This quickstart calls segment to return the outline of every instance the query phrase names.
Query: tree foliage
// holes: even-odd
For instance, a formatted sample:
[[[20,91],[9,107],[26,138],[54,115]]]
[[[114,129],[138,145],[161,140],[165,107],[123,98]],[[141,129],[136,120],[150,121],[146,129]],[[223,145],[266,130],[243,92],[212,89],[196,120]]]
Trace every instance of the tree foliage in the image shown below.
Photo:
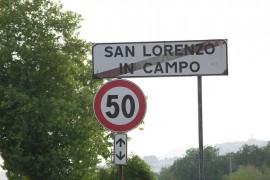
[[[239,164],[243,166],[246,166],[250,164],[254,165],[256,167],[263,167],[265,164],[265,157],[267,153],[268,152],[265,152],[264,148],[259,148],[258,146],[252,145],[245,145],[235,154],[234,159],[235,160],[237,164]]]
[[[264,167],[260,169],[252,165],[248,165],[246,166],[240,166],[238,170],[232,174],[232,178],[235,180],[269,180],[270,174],[270,168],[266,167]],[[230,175],[226,175],[224,176],[223,176],[222,180],[230,180]]]
[[[270,163],[270,141],[267,146],[260,148],[254,145],[245,145],[236,153],[231,153],[224,155],[219,155],[219,150],[213,147],[209,146],[204,148],[204,175],[205,179],[211,180],[222,179],[226,180],[230,178],[229,174],[230,172],[230,167],[232,170],[233,176],[235,180],[244,180],[249,178],[246,177],[252,177],[250,179],[260,179],[264,180],[269,179],[270,175],[269,173]],[[162,169],[159,176],[159,180],[177,180],[183,179],[187,180],[198,179],[198,149],[192,148],[187,151],[185,156],[176,160],[172,166]],[[231,168],[230,165],[230,160],[231,162]]]
[[[8,172],[9,179],[80,179],[89,174],[99,161],[98,155],[108,156],[108,139],[107,134],[94,119],[92,106],[93,96],[101,81],[91,80],[91,64],[89,58],[89,54],[92,45],[77,37],[81,19],[80,15],[67,11],[62,11],[62,4],[49,0],[0,0],[0,77],[0,152],[4,162],[4,167]]]
[[[136,155],[132,155],[129,159],[128,157],[127,165],[125,165],[123,169],[124,175],[124,179],[127,180],[154,180],[156,179],[154,173],[146,162],[138,156]],[[99,172],[98,180],[118,180],[118,166],[113,166],[115,167],[104,169],[100,169]]]
[[[138,156],[134,155],[128,160],[128,163],[124,170],[124,179],[129,180],[143,180],[141,179],[154,180],[155,178],[155,176],[150,167],[145,161]]]
[[[177,159],[172,166],[164,169],[161,171],[159,179],[162,180],[174,180],[183,179],[188,180],[199,179],[199,175],[198,162],[199,159],[198,154],[198,149],[194,148],[192,148],[188,150],[187,149],[185,157]],[[205,179],[212,180],[221,179],[222,176],[226,173],[227,173],[227,163],[226,158],[220,158],[219,155],[218,149],[215,148],[211,146],[208,146],[204,148],[204,173]]]

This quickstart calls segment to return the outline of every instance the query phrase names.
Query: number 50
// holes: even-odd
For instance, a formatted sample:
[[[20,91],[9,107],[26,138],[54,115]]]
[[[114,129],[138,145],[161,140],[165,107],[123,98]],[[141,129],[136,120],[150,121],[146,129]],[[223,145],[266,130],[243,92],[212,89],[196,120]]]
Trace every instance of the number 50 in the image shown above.
[[[122,100],[121,105],[122,112],[123,114],[126,118],[130,118],[134,115],[135,109],[135,103],[134,98],[130,95],[125,95]],[[106,107],[114,107],[114,112],[112,113],[111,111],[107,111],[106,114],[109,118],[114,118],[118,117],[120,111],[120,107],[116,100],[118,100],[118,95],[108,95],[107,100]],[[127,103],[128,99],[130,103],[130,109],[128,113],[127,109]]]

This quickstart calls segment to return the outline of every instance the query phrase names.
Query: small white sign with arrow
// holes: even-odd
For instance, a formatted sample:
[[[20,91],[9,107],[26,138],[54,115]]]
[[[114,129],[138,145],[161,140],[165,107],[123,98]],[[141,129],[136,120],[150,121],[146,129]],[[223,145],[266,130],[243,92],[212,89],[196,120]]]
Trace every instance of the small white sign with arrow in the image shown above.
[[[123,133],[117,133],[119,134],[115,134],[114,143],[114,164],[119,165],[125,165],[127,162],[127,135]]]

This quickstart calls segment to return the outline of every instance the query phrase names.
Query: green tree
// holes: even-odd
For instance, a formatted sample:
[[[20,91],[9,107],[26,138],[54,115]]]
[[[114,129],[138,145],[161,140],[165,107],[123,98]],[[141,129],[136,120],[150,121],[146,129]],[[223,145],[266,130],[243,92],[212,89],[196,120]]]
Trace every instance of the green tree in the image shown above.
[[[267,167],[265,167],[261,169],[259,169],[252,165],[248,165],[246,166],[240,166],[238,170],[232,174],[234,180],[269,180],[270,174],[270,169]],[[224,176],[223,176],[222,180],[230,180],[230,175],[226,175]]]
[[[109,153],[107,148],[109,145],[107,132],[102,129],[93,116],[92,102],[95,91],[101,85],[102,81],[94,81],[90,80],[91,72],[90,53],[91,45],[78,37],[79,24],[81,20],[80,15],[67,11],[62,11],[62,5],[51,0],[0,0],[0,88],[0,152],[4,162],[4,167],[7,171],[10,179],[82,179],[94,173],[100,155],[107,157]]]
[[[264,149],[266,148],[259,148],[258,146],[254,145],[243,145],[241,149],[236,153],[234,158],[236,162],[239,166],[242,165],[242,166],[246,166],[250,164],[254,165],[255,167],[259,167],[259,168],[264,166],[265,164],[267,154],[265,150]]]
[[[158,177],[159,180],[172,180],[173,179],[173,175],[172,168],[170,167],[163,167],[160,172],[159,176]]]
[[[154,180],[155,178],[155,176],[150,167],[145,161],[138,156],[136,155],[132,155],[130,159],[129,157],[127,164],[124,168],[124,179],[127,180]]]
[[[229,156],[223,156],[219,155],[219,150],[211,146],[207,146],[204,150],[205,173],[204,175],[206,180],[214,180],[221,179],[223,175],[229,172]]]
[[[182,158],[179,159],[175,161],[172,167],[173,177],[172,179],[174,180],[179,179],[184,179],[188,180],[195,179],[199,179],[198,170],[198,149],[194,148],[193,148],[186,150],[186,155]]]
[[[117,171],[117,169],[115,168],[102,168],[98,170],[97,180],[118,180]]]
[[[192,148],[186,151],[186,155],[182,158],[180,158],[174,162],[174,163],[171,167],[162,169],[160,173],[159,179],[162,180],[181,180],[179,179],[192,180],[197,179],[199,178],[198,171],[198,149],[194,148]],[[224,156],[219,156],[219,150],[211,146],[208,146],[204,148],[204,173],[205,179],[212,180],[221,179],[221,177],[229,172],[229,168],[228,163],[229,162],[228,157]]]
[[[127,180],[155,180],[156,178],[154,173],[151,169],[149,165],[142,159],[140,157],[136,155],[132,155],[129,159],[128,157],[127,164],[123,167],[124,179]],[[100,169],[99,172],[99,180],[117,180],[118,178],[118,166],[114,166],[114,167],[106,169]]]
[[[270,167],[270,140],[267,145],[264,147],[263,148],[264,154],[265,152],[264,158],[264,162],[267,167]]]

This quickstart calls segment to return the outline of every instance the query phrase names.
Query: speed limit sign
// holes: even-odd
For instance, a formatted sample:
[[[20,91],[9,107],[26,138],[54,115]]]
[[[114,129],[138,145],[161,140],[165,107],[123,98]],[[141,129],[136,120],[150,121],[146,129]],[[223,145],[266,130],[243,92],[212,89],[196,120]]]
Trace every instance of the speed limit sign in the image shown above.
[[[145,114],[146,110],[146,100],[144,95],[140,88],[137,85],[130,81],[124,80],[118,80],[110,81],[102,86],[98,91],[95,96],[94,101],[94,109],[96,117],[102,126],[112,131],[119,132],[126,132],[131,130],[138,126],[142,120]]]

